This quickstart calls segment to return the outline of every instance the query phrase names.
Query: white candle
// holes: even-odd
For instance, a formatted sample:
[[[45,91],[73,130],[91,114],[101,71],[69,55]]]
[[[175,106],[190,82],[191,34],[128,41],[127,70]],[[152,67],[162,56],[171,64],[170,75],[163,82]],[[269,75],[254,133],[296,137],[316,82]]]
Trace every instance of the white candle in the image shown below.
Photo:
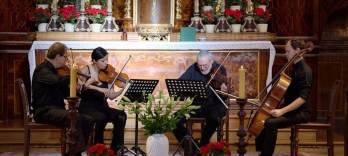
[[[72,65],[71,69],[70,70],[70,97],[76,97],[77,81],[77,67],[76,65]]]
[[[245,97],[245,74],[246,70],[242,65],[239,69],[239,98],[244,99],[245,99],[246,95]]]
[[[107,12],[112,12],[112,0],[108,0],[108,5]]]
[[[80,7],[81,12],[84,12],[85,10],[85,1],[83,0],[81,0],[81,7],[80,5],[81,9]]]
[[[195,0],[194,3],[194,13],[199,13],[199,0]]]

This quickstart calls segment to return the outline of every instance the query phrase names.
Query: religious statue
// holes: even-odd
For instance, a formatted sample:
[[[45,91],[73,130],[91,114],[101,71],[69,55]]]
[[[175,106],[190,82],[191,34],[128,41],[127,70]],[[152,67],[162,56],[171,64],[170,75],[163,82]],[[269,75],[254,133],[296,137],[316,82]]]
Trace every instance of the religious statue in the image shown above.
[[[175,14],[176,19],[182,19],[182,14],[181,16],[182,13],[182,9],[181,11],[182,7],[181,4],[181,0],[176,0],[176,16]]]
[[[125,9],[124,7],[125,14],[124,18],[129,19],[131,19],[132,18],[131,13],[131,0],[126,0],[125,3]]]

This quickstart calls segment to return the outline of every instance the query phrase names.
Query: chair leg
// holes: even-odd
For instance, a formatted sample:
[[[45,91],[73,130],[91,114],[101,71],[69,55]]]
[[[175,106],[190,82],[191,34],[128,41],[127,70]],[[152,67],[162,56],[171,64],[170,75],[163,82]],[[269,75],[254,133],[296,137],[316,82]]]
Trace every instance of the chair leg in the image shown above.
[[[30,146],[30,130],[26,127],[24,127],[24,156],[29,156]]]
[[[66,129],[64,129],[66,128],[62,129],[61,134],[61,155],[64,156],[65,156],[66,152]]]
[[[327,130],[327,137],[328,151],[328,156],[334,156],[334,152],[333,139],[333,132],[331,128]]]
[[[224,121],[220,120],[217,128],[217,141],[221,141],[223,138],[222,134],[223,135],[222,129],[223,131],[223,126],[222,122]]]
[[[293,126],[291,127],[291,131],[290,142],[291,140],[290,147],[290,154],[291,156],[295,156],[295,140],[296,142],[295,137],[295,126]]]
[[[299,131],[298,128],[295,127],[294,130],[294,140],[295,138],[294,145],[294,156],[297,156],[298,154],[299,143],[298,132]]]

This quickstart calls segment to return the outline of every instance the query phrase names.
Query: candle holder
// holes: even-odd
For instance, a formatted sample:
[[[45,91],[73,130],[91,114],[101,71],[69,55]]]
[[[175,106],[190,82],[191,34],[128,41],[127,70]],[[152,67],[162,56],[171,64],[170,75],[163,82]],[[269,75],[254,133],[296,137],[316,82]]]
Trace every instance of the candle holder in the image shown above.
[[[245,21],[243,25],[242,26],[241,30],[244,32],[257,32],[257,27],[255,22],[254,17],[253,17],[250,15],[246,17],[245,16],[244,21]]]
[[[60,21],[56,11],[52,11],[52,15],[53,14],[50,18],[50,20],[47,26],[47,31],[63,31],[64,29],[63,25]]]
[[[219,17],[218,22],[216,26],[216,30],[214,31],[219,32],[229,32],[230,30],[230,25],[227,21],[226,17],[223,15]]]
[[[75,31],[78,32],[90,32],[90,24],[87,17],[86,16],[84,11],[80,11],[80,15],[76,24]]]
[[[191,22],[189,26],[189,27],[193,27],[195,28],[197,32],[204,32],[204,26],[202,22],[202,18],[200,17],[198,16],[200,15],[195,15],[195,16],[191,18]]]
[[[68,102],[68,112],[69,116],[68,116],[70,121],[70,125],[67,132],[67,139],[69,155],[76,155],[78,151],[76,150],[77,142],[77,131],[76,127],[77,119],[77,107],[79,99],[79,97],[69,97],[67,98]]]
[[[247,102],[247,99],[243,98],[238,98],[237,101],[236,101],[239,107],[238,118],[239,116],[239,129],[237,133],[237,135],[239,138],[239,140],[237,144],[238,148],[237,153],[238,151],[239,156],[244,156],[244,155],[246,152],[245,145],[246,147],[245,136],[247,135],[246,131],[244,127],[244,122],[246,114],[244,110],[244,108]]]
[[[112,15],[112,12],[108,12],[103,24],[102,25],[102,32],[118,32],[119,30],[119,26],[115,23],[115,19]]]

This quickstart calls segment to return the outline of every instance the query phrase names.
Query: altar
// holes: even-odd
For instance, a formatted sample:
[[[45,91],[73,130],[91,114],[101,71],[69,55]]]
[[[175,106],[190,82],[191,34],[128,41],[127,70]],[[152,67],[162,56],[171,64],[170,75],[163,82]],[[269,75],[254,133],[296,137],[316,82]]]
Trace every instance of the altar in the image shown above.
[[[211,51],[218,62],[222,62],[223,58],[230,52],[231,52],[224,65],[227,70],[228,76],[231,80],[232,87],[235,88],[234,94],[238,94],[238,68],[242,65],[247,69],[246,80],[246,88],[247,96],[251,98],[256,96],[263,87],[271,81],[272,75],[272,68],[275,55],[275,49],[270,41],[214,41],[192,42],[158,42],[126,41],[58,41],[65,44],[72,49],[75,61],[79,67],[81,67],[91,62],[90,54],[92,50],[97,47],[102,47],[108,50],[109,54],[109,64],[114,66],[119,70],[131,54],[132,58],[125,68],[124,72],[128,74],[131,79],[155,79],[160,80],[155,92],[162,90],[166,91],[165,79],[169,78],[172,79],[178,78],[196,59],[196,55],[199,50],[207,50]],[[30,77],[32,77],[35,67],[44,60],[46,51],[54,41],[34,41],[28,54],[30,73]]]

